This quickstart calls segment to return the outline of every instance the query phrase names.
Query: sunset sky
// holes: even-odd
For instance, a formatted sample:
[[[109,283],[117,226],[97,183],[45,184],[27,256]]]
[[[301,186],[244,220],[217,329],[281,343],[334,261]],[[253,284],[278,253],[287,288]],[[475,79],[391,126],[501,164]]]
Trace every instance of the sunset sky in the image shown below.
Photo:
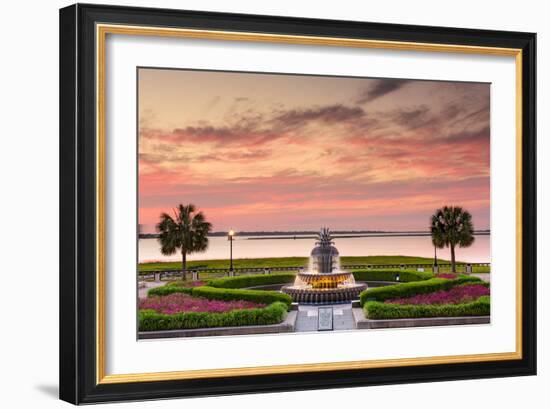
[[[161,212],[168,211],[180,203],[193,203],[204,212],[214,231],[271,231],[314,230],[326,225],[333,230],[427,230],[432,212],[443,204],[460,205],[472,212],[475,229],[489,229],[490,181],[489,177],[490,139],[490,84],[387,79],[257,74],[181,70],[139,69],[139,220],[143,232],[152,232]]]

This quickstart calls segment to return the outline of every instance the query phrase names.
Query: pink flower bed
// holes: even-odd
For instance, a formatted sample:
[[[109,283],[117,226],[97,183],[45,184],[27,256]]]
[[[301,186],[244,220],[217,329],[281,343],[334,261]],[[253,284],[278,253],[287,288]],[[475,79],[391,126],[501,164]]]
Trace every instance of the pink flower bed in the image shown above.
[[[385,303],[398,304],[458,304],[472,301],[482,296],[489,295],[490,293],[489,289],[483,285],[479,284],[473,284],[471,285],[467,285],[454,287],[449,290],[442,291],[426,294],[421,294],[410,297],[386,300]]]
[[[151,309],[160,313],[169,314],[184,312],[225,312],[238,309],[262,308],[266,305],[245,301],[229,301],[209,300],[181,293],[176,293],[160,297],[154,296],[139,300],[139,309]]]

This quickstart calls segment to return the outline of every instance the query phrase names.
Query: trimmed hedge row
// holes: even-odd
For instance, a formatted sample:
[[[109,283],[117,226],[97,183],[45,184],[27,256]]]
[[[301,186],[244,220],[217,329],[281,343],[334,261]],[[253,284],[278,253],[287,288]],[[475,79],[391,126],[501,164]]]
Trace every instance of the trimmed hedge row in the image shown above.
[[[399,277],[399,282],[409,282],[422,281],[434,278],[433,272],[421,272],[417,271],[394,269],[396,270],[378,270],[370,269],[368,270],[357,270],[352,272],[356,281],[396,281],[397,274]]]
[[[292,299],[289,295],[274,291],[252,290],[238,289],[222,288],[218,288],[207,286],[203,286],[199,287],[192,288],[192,295],[209,299],[229,301],[236,300],[242,300],[265,304],[270,304],[276,302],[281,302],[289,306],[292,304]]]
[[[276,274],[247,275],[232,277],[227,277],[209,280],[206,284],[211,287],[222,288],[228,288],[232,289],[266,285],[291,283],[295,280],[296,276],[294,273],[278,273]]]
[[[170,286],[189,287],[195,287],[200,285],[204,285],[204,281],[194,281],[178,280],[174,280],[166,283],[165,286]]]
[[[431,305],[407,305],[393,304],[375,301],[368,301],[364,306],[365,316],[369,319],[393,319],[416,318],[448,317],[471,316],[481,316],[490,315],[490,296],[483,296],[478,299],[469,303],[455,304]]]
[[[139,331],[147,331],[170,330],[222,327],[277,324],[281,322],[285,319],[287,312],[287,307],[284,303],[276,302],[263,308],[236,310],[221,313],[201,312],[188,312],[173,314],[162,314],[152,310],[141,310],[139,313]]]
[[[149,289],[147,293],[149,297],[150,296],[163,296],[175,293],[183,293],[191,295],[193,290],[193,288],[184,287],[177,285],[173,283],[169,283],[161,286]]]
[[[410,297],[420,294],[424,294],[443,290],[447,290],[458,285],[469,283],[485,283],[480,279],[473,276],[460,276],[456,279],[432,278],[428,280],[405,283],[374,288],[363,291],[360,295],[360,299],[362,307],[368,301],[383,301],[389,299]]]
[[[165,285],[165,286],[153,288],[148,291],[148,296],[163,296],[175,293],[183,293],[212,300],[219,300],[226,301],[241,300],[264,304],[270,304],[276,302],[281,302],[290,307],[292,299],[289,295],[274,291],[250,290],[240,289],[218,288],[207,286],[203,286],[188,288],[175,285]]]

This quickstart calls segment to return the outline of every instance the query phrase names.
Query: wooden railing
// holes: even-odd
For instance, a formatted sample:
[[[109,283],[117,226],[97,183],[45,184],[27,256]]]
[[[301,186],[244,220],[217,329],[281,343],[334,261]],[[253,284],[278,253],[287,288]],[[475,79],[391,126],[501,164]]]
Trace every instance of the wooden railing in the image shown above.
[[[168,269],[143,272],[139,272],[139,280],[153,280],[158,281],[190,278],[194,280],[199,280],[201,275],[206,273],[210,276],[219,274],[221,277],[228,276],[233,276],[249,274],[268,274],[285,271],[304,271],[306,267],[300,266],[288,266],[284,267],[278,266],[276,267],[246,267],[234,268],[232,272],[229,268],[211,268],[189,269],[183,271],[180,269]],[[350,264],[341,266],[342,270],[372,269],[386,269],[390,268],[407,269],[434,269],[433,264],[421,263],[407,263],[405,264]],[[462,272],[471,273],[474,267],[490,267],[490,263],[456,263],[457,270]],[[442,268],[450,267],[451,263],[439,263],[437,267]]]

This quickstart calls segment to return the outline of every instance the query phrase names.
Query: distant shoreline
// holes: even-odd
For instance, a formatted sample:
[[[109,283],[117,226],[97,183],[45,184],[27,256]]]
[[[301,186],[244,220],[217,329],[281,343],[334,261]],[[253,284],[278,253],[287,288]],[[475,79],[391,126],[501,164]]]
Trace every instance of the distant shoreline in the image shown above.
[[[430,236],[431,232],[421,231],[334,231],[330,233],[334,239],[341,238],[381,237],[413,237]],[[245,238],[248,240],[286,239],[313,239],[317,237],[317,231],[286,232],[282,231],[268,232],[263,231],[261,232],[239,232],[236,236]],[[139,239],[151,239],[158,238],[159,235],[154,233],[144,233],[139,235]],[[474,232],[474,236],[490,235],[490,230],[479,230]],[[223,237],[227,236],[227,232],[215,232],[208,235],[210,237]]]

